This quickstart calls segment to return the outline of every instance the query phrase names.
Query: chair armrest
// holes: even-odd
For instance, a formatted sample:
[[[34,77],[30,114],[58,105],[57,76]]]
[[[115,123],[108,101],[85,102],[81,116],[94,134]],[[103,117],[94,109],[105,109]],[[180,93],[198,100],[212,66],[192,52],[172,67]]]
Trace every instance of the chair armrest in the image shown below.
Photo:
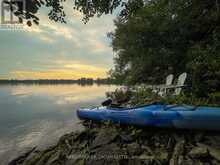
[[[170,89],[183,88],[188,86],[186,85],[172,85],[170,86],[165,86],[164,89]]]

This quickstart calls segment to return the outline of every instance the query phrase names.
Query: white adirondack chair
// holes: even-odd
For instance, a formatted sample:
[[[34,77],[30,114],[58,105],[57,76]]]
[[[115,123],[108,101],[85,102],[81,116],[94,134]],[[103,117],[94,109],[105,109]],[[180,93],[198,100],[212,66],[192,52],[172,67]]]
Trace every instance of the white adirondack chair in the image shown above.
[[[174,76],[175,75],[172,74],[168,75],[166,79],[166,83],[164,87],[160,88],[159,92],[157,93],[161,96],[163,96],[167,94],[167,87],[171,86],[173,82]]]
[[[174,79],[174,75],[172,74],[171,74],[167,76],[166,81],[166,86],[172,85],[173,79]]]
[[[174,93],[172,95],[176,96],[180,94],[182,90],[182,88],[186,86],[185,84],[184,86],[187,77],[187,73],[183,72],[185,73],[180,74],[177,81],[177,84],[163,87],[164,88],[160,90],[165,92],[157,93],[161,96],[166,96],[168,95],[167,91],[171,89],[174,89]]]
[[[165,84],[161,85],[156,85],[158,86],[153,87],[153,92],[156,93],[157,93],[162,96],[163,95],[165,95],[163,94],[167,92],[165,91],[167,86],[168,86],[172,85],[174,77],[174,76],[175,75],[171,74],[166,77],[166,81]]]
[[[178,78],[177,84],[176,87],[175,86],[173,87],[174,89],[175,87],[174,95],[179,95],[181,93],[182,89],[185,85],[184,86],[187,77],[187,73],[182,73]]]
[[[181,73],[183,74],[179,75],[177,82],[177,84],[173,85],[172,84],[174,76],[172,74],[167,76],[166,80],[166,84],[164,85],[160,85],[156,86],[153,88],[153,92],[158,93],[158,95],[162,96],[163,97],[168,95],[168,90],[173,89],[174,89],[174,93],[171,95],[175,95],[175,96],[180,94],[182,90],[183,86],[184,87],[186,86],[184,85],[187,77],[187,73]]]

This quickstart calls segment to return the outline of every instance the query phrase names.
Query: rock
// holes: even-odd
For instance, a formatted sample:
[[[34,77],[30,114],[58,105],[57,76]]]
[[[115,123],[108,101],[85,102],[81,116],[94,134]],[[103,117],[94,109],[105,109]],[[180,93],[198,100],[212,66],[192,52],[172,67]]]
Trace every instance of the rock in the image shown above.
[[[88,155],[88,153],[82,152],[72,152],[71,154],[67,156],[65,161],[65,165],[82,164],[85,164],[85,160],[87,159]],[[51,165],[53,165],[52,163]]]
[[[161,151],[163,152],[159,152],[161,153],[157,155],[157,159],[161,161],[159,162],[167,162],[168,160],[168,153],[165,151]]]
[[[194,161],[191,159],[187,157],[186,159],[182,160],[182,161],[181,165],[194,165]]]
[[[189,153],[188,155],[192,158],[203,158],[208,156],[209,155],[208,150],[206,147],[194,147]]]
[[[183,162],[184,162],[184,158],[183,155],[180,155],[178,159],[178,160],[177,164],[180,165],[184,165]]]
[[[204,137],[204,133],[197,133],[195,136],[195,140],[197,143],[202,141]]]
[[[219,149],[212,147],[209,146],[201,143],[198,143],[199,146],[203,148],[206,148],[209,152],[210,155],[217,160],[220,161],[220,149]]]
[[[142,165],[142,161],[141,160],[136,158],[137,159],[129,159],[128,161],[128,165]]]
[[[135,142],[127,145],[127,150],[129,154],[129,155],[133,156],[136,155],[140,155],[143,151],[142,149],[141,151],[140,145],[137,143]]]
[[[177,142],[174,148],[173,155],[172,153],[172,158],[170,160],[169,164],[172,165],[178,165],[179,162],[180,164],[179,159],[182,154],[183,154],[185,141],[184,140],[180,140],[182,141]]]
[[[114,129],[108,129],[107,127],[105,131],[105,129],[101,129],[99,133],[98,131],[98,134],[95,139],[92,143],[91,148],[94,148],[102,146],[108,144],[114,140],[118,135],[117,131]]]
[[[31,156],[31,152],[32,153],[35,151],[36,147],[34,147],[30,149],[17,158],[11,161],[11,163],[10,161],[8,165],[15,165],[23,163],[28,157],[30,154]]]
[[[58,152],[60,151],[56,152],[50,156],[50,157],[47,161],[46,165],[54,165],[56,161],[58,161],[60,156],[60,152]]]
[[[171,136],[168,140],[167,145],[166,143],[166,148],[167,150],[171,150],[175,145],[175,141],[173,137],[172,139]]]
[[[154,155],[150,154],[147,152],[143,152],[140,156],[139,154],[139,159],[146,160],[151,160],[151,161],[156,157]]]
[[[180,135],[176,133],[175,134],[174,132],[173,137],[177,142],[184,141],[185,140],[183,135],[184,134]]]
[[[87,159],[85,164],[88,165],[99,164],[101,165],[106,164],[114,164],[119,165],[121,160],[127,159],[128,157],[125,151],[121,150],[118,146],[118,145],[114,143],[110,143],[112,144],[104,145],[102,147],[94,148],[91,152],[91,156],[90,154],[89,159]]]
[[[36,150],[30,154],[25,160],[23,163],[25,165],[26,165],[28,161],[29,163],[32,159],[33,161],[33,158],[38,157],[36,156],[40,155],[41,151]]]
[[[149,155],[149,153],[147,152],[142,153],[139,157],[139,158],[143,164],[147,165],[151,165],[155,158],[153,155]]]
[[[169,156],[168,152],[165,150],[160,148],[156,148],[153,152],[148,146],[142,146],[143,153],[139,156],[139,159],[142,159],[145,165],[146,164],[151,164],[153,162],[158,162],[155,164],[168,164]]]
[[[43,152],[42,151],[38,153],[31,157],[31,158],[24,161],[24,165],[33,165],[37,164],[37,163],[41,158],[43,156]]]
[[[132,135],[128,135],[124,133],[123,133],[119,135],[122,141],[125,142],[131,142],[133,140],[131,136]]]
[[[51,150],[53,151],[44,152],[41,156],[39,160],[37,161],[35,165],[45,165],[47,162],[52,156],[56,151],[57,150]],[[60,160],[60,157],[59,158]]]
[[[141,150],[142,148],[143,152],[150,154],[148,155],[153,155],[153,152],[150,147],[143,145],[141,145]]]
[[[215,160],[212,160],[211,164],[214,165],[219,165],[220,163],[220,162],[214,159]]]
[[[85,160],[81,160],[83,159],[76,161],[78,162],[68,164],[67,162],[65,165],[71,165],[75,164],[80,165],[85,165]]]
[[[67,139],[65,141],[66,146],[67,144],[68,149],[71,149],[72,147]]]
[[[47,150],[37,152],[32,154],[32,156],[27,158],[22,165],[42,165],[46,164],[46,163],[50,157],[54,153],[56,152],[56,146],[52,146],[46,149]]]
[[[218,135],[219,136],[215,135],[208,135],[209,136],[206,136],[207,141],[208,139],[208,145],[210,146],[214,146],[216,148],[220,148],[220,136]]]

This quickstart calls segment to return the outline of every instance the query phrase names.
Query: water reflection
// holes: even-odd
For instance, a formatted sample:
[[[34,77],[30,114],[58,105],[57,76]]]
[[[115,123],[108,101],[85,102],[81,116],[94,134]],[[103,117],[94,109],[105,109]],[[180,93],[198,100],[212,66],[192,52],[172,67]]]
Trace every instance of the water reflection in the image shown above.
[[[18,86],[0,86],[0,161],[5,162],[12,158],[22,150],[25,148],[33,146],[37,146],[41,148],[54,143],[62,134],[73,131],[77,129],[81,129],[81,127],[74,111],[79,107],[99,105],[101,101],[105,99],[105,92],[114,90],[117,87],[108,85],[99,86],[95,85],[91,86],[67,85],[20,85]]]

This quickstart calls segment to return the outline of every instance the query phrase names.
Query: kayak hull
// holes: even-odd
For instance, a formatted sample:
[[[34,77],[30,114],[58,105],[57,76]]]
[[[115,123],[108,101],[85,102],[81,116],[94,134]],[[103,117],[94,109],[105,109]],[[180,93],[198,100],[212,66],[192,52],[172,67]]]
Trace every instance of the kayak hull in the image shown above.
[[[220,130],[220,108],[208,107],[201,107],[181,106],[171,105],[153,104],[151,105],[141,106],[141,107],[117,109],[118,108],[99,107],[91,109],[78,109],[77,112],[78,117],[82,119],[86,119],[100,121],[111,121],[115,123],[143,126],[150,126],[161,127],[174,128],[191,129],[214,130]]]

